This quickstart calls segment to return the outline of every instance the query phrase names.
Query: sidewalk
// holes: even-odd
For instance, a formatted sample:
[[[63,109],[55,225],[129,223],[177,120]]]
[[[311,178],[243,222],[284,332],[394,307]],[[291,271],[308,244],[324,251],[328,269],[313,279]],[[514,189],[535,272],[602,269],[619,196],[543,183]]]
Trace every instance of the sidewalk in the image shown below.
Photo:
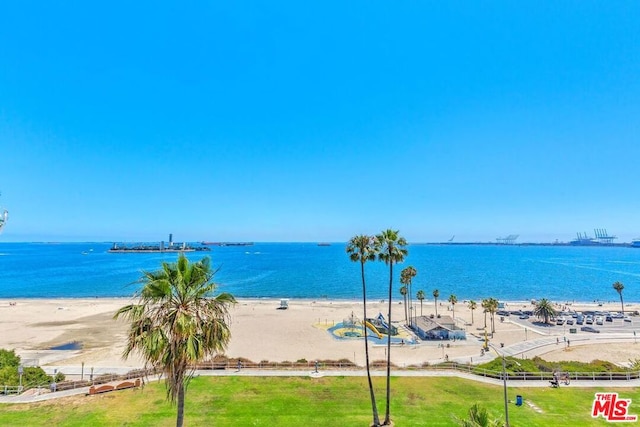
[[[310,377],[314,378],[347,376],[356,377],[366,377],[366,370],[362,369],[356,370],[321,370],[317,372],[313,371],[293,370],[267,370],[243,369],[239,370],[212,370],[196,371],[195,376],[214,376],[225,377],[234,376],[257,377]],[[503,386],[503,380],[490,378],[452,370],[441,370],[437,371],[425,370],[392,370],[392,376],[397,377],[456,377],[498,386]],[[61,398],[71,396],[88,394],[89,386],[81,388],[37,395],[24,395],[0,396],[0,404],[25,404]],[[622,388],[633,388],[640,387],[640,380],[636,379],[628,381],[619,380],[573,381],[567,386],[561,384],[560,388],[589,388],[593,387]],[[535,387],[539,388],[550,387],[549,381],[541,380],[507,380],[507,386],[521,388]],[[375,377],[383,377],[387,374],[385,370],[373,370],[370,374]],[[161,380],[160,377],[148,381]]]

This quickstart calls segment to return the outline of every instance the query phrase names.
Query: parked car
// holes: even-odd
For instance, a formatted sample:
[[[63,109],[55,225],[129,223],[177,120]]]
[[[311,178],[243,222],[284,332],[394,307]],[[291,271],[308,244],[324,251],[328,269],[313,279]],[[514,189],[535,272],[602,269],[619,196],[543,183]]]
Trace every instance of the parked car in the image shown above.
[[[573,325],[574,323],[574,322],[573,318],[570,318],[566,320],[566,324],[569,325]]]
[[[589,326],[583,326],[582,328],[581,326],[581,331],[588,332],[596,333],[600,333],[601,332],[597,329]]]
[[[556,325],[563,325],[565,321],[565,319],[561,316],[556,319]]]
[[[630,317],[625,315],[624,318],[624,322],[632,322],[631,318]]]
[[[529,319],[529,315],[525,314],[521,314],[519,317],[519,319]]]
[[[580,315],[576,318],[576,324],[581,325],[584,323],[584,316]]]
[[[609,315],[605,317],[605,321],[609,322],[613,322],[613,317],[610,315]]]
[[[596,322],[594,322],[598,325],[603,325],[604,320],[602,316],[598,316],[597,318],[596,316]]]
[[[592,324],[593,324],[593,317],[591,316],[587,316],[585,320],[585,323],[589,325]]]

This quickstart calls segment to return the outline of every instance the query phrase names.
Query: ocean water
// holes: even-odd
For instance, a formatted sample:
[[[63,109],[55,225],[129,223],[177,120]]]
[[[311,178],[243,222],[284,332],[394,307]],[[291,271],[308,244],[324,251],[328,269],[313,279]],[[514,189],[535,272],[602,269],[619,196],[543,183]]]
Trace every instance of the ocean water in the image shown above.
[[[612,288],[612,282],[619,281],[626,285],[623,294],[625,302],[640,302],[640,249],[617,247],[596,248],[590,247],[447,245],[411,245],[405,262],[395,266],[394,298],[400,299],[398,278],[401,268],[411,265],[419,271],[412,285],[414,293],[422,288],[430,301],[432,290],[438,288],[443,301],[452,293],[460,300],[492,297],[502,300],[524,300],[546,298],[556,301],[619,301],[618,295]],[[150,271],[158,269],[163,261],[173,262],[178,258],[176,253],[126,254],[107,253],[111,243],[0,243],[0,298],[120,297],[132,295],[141,286],[137,282],[143,270]],[[213,247],[211,252],[187,253],[192,261],[208,255],[217,271],[214,281],[218,284],[218,290],[232,293],[237,297],[328,299],[361,299],[360,265],[349,260],[343,242],[321,247],[311,243],[257,243],[252,246]],[[381,262],[366,263],[369,299],[386,299],[388,291],[388,267]]]

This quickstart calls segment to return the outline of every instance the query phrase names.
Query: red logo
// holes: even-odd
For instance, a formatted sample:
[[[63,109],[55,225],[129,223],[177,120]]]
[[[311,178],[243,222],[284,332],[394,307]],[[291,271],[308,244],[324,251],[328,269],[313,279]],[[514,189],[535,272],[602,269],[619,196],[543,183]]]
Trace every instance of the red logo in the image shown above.
[[[631,399],[626,399],[618,398],[618,393],[596,393],[592,408],[592,417],[595,418],[601,416],[609,422],[633,422],[637,421],[637,415],[633,415],[627,414],[631,403]]]

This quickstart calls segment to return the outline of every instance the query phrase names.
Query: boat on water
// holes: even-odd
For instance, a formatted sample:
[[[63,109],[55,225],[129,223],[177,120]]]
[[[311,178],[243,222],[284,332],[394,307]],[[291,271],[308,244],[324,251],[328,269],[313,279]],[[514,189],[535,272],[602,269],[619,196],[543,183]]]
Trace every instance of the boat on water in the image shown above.
[[[193,246],[186,243],[187,242],[177,243],[173,242],[173,235],[169,233],[169,241],[166,246],[164,240],[158,244],[154,243],[142,243],[130,245],[114,243],[111,249],[108,250],[109,253],[137,253],[178,252],[210,251],[210,248],[206,246]]]
[[[251,246],[255,244],[252,242],[218,242],[202,241],[199,243],[203,246]]]
[[[317,246],[331,246],[331,244],[326,242],[320,242],[322,243],[318,243]]]
[[[640,237],[633,239],[632,240],[630,246],[636,248],[640,248]]]

